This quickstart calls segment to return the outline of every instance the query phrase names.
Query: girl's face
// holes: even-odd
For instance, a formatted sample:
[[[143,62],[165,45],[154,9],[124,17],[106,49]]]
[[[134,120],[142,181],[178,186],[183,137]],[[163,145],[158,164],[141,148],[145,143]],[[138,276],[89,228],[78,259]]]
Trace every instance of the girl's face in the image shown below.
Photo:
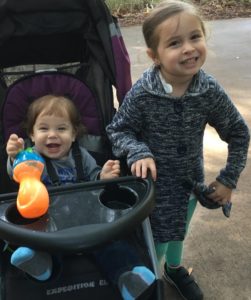
[[[179,14],[175,15],[163,22],[156,28],[155,32],[159,37],[159,42],[156,53],[151,49],[148,49],[149,56],[153,59],[156,64],[160,65],[161,72],[166,81],[170,83],[180,82],[184,80],[190,80],[199,70],[204,63],[206,58],[206,46],[205,37],[199,19],[188,13],[184,12]]]
[[[33,127],[33,132],[30,136],[35,145],[37,151],[42,154],[49,158],[54,159],[64,159],[68,154],[70,150],[72,143],[76,139],[76,134],[72,125],[68,117],[61,117],[53,115],[46,115],[40,114],[37,118]]]

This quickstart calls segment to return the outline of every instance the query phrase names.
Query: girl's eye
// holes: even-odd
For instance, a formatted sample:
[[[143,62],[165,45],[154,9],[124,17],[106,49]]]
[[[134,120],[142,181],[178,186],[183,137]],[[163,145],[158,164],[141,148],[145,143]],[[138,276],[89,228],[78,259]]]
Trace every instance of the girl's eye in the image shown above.
[[[195,34],[191,36],[192,41],[193,40],[199,39],[203,36],[200,34]]]
[[[172,47],[178,47],[180,45],[180,41],[173,41],[167,46]]]
[[[66,129],[66,127],[59,127],[58,130],[61,131],[65,131]]]

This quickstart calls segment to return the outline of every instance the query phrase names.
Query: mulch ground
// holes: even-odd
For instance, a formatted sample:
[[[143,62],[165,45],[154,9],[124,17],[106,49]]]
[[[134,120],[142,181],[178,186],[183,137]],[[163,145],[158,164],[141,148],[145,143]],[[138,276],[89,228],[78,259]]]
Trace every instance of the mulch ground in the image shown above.
[[[201,12],[205,20],[227,19],[236,18],[243,17],[241,18],[247,17],[251,17],[251,3],[244,4],[240,3],[234,4],[223,4],[224,0],[220,5],[218,1],[210,1],[210,3],[204,4],[199,6]],[[137,12],[138,11],[131,13],[123,12],[115,12],[114,14],[118,19],[121,27],[137,25],[143,24],[142,23],[147,14],[145,11]],[[199,2],[201,1],[196,1]]]

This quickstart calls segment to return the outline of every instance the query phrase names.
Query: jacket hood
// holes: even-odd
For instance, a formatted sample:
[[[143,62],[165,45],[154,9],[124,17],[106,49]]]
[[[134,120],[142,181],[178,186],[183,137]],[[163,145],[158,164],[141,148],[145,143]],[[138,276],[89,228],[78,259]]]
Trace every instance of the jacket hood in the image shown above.
[[[168,95],[165,90],[160,78],[159,73],[159,68],[153,65],[144,72],[141,79],[143,89],[147,92],[153,95],[164,97],[162,96],[167,97]],[[208,91],[209,87],[209,82],[206,73],[202,70],[200,70],[194,77],[192,81],[189,86],[188,90],[186,91],[186,95],[197,96],[195,95],[203,94]]]

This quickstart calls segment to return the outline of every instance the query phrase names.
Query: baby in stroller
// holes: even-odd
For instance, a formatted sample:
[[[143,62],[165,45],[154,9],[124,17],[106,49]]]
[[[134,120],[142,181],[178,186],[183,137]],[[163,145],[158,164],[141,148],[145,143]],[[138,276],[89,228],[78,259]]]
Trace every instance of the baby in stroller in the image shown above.
[[[77,140],[84,132],[84,130],[79,113],[73,102],[65,96],[48,94],[33,100],[29,107],[26,118],[25,127],[28,136],[34,144],[34,150],[42,156],[48,161],[54,170],[61,184],[71,184],[78,181],[72,147],[77,144]],[[155,275],[143,263],[140,257],[132,246],[125,240],[116,240],[92,252],[100,268],[109,281],[118,287],[123,299],[127,300],[134,299],[140,299],[144,294],[144,299],[147,299],[147,292],[152,286],[155,281]],[[13,253],[11,257],[11,263],[37,280],[45,281],[49,279],[52,273],[53,267],[53,257],[48,253],[38,251],[25,247],[19,247]],[[101,169],[93,158],[83,147],[77,146],[80,147],[82,169],[84,173],[84,180],[88,181],[118,177],[120,173],[120,166],[119,161],[108,160]],[[7,167],[9,175],[12,176],[12,164],[16,155],[19,151],[24,149],[24,140],[15,134],[11,134],[7,144],[6,149],[8,156],[8,162]],[[46,167],[42,179],[46,186],[51,186],[53,183]]]

